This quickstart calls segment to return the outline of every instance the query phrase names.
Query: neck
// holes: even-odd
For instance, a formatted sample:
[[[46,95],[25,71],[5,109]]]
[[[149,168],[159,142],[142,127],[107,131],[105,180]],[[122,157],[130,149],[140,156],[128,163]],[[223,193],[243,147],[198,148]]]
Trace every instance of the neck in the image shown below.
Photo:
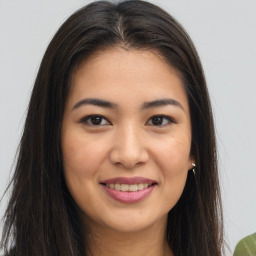
[[[111,228],[101,226],[95,223],[90,222],[89,228],[90,232],[87,236],[86,243],[89,248],[90,249],[86,250],[88,255],[93,256],[131,256],[129,255],[138,256],[146,255],[149,256],[173,256],[173,255],[166,240],[166,217],[165,220],[161,220],[157,223],[154,223],[153,225],[142,230],[131,232],[123,232],[111,229]],[[88,229],[88,221],[87,223],[87,231]]]

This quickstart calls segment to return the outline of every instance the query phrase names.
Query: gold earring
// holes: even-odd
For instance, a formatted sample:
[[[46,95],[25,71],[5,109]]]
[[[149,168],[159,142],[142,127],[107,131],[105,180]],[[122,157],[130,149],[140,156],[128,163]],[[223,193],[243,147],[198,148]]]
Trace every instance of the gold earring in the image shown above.
[[[194,174],[194,177],[196,175],[196,171],[195,170],[196,164],[194,163],[192,163],[193,169],[192,170]]]

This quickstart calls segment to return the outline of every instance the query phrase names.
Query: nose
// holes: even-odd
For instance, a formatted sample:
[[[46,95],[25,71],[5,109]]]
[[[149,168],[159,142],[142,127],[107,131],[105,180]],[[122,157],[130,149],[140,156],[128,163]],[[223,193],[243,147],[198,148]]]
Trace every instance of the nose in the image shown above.
[[[135,167],[146,163],[149,159],[149,155],[146,146],[146,142],[144,138],[141,133],[136,127],[130,126],[131,127],[126,127],[116,132],[112,148],[110,152],[110,160],[113,164],[117,165],[121,165],[127,169],[131,169]]]

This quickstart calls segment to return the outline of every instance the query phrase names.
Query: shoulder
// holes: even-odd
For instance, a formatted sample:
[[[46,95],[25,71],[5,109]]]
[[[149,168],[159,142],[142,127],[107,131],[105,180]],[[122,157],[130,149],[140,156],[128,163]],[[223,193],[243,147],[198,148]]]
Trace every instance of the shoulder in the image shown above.
[[[239,241],[235,248],[235,250],[233,256],[245,256],[256,255],[256,233],[250,235],[245,237]]]

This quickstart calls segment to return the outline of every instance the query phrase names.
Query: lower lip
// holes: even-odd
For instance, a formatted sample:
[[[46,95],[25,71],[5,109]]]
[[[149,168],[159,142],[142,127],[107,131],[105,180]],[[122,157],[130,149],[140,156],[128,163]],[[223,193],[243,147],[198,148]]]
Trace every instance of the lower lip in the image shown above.
[[[127,191],[129,192],[120,191],[113,189],[110,188],[104,185],[103,186],[108,195],[114,199],[120,202],[129,204],[138,202],[142,200],[148,196],[153,190],[155,187],[155,185],[149,187],[142,190],[139,190],[135,192]]]

